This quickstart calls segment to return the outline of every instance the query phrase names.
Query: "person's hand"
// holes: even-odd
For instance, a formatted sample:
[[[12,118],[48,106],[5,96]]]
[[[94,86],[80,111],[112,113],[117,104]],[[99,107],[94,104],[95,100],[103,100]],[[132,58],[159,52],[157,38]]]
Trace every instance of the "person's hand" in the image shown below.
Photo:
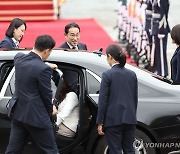
[[[53,110],[52,115],[56,115],[58,112],[55,105],[53,105]]]
[[[50,67],[52,68],[50,69],[57,69],[59,67],[57,65],[52,63],[46,62],[46,64]]]
[[[100,135],[104,135],[103,129],[103,125],[102,124],[98,124],[98,129],[97,127],[98,131],[99,136]]]

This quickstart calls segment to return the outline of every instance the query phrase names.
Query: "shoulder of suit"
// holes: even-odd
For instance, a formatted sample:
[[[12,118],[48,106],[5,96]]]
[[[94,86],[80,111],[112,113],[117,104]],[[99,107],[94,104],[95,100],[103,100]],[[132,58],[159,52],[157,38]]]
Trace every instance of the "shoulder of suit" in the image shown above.
[[[60,48],[68,48],[69,47],[67,43],[65,42],[58,47]]]
[[[13,40],[9,37],[7,36],[3,39],[6,40],[10,41]]]
[[[87,50],[87,45],[83,43],[79,42],[78,44],[78,48],[82,50]]]
[[[21,57],[25,55],[26,54],[20,52],[16,54],[15,57],[16,58]]]
[[[86,45],[86,44],[79,42],[78,44],[82,45]]]
[[[178,46],[176,50],[179,52],[180,50],[180,45],[179,48]]]
[[[0,47],[3,48],[12,48],[12,46],[13,40],[9,37],[6,36],[0,43]]]
[[[77,44],[85,47],[87,47],[87,45],[83,43],[80,42]]]
[[[135,73],[134,71],[124,67],[123,68],[119,68],[118,71],[130,72],[128,73],[132,74],[136,74]],[[113,69],[115,68],[113,66],[112,68],[104,72],[104,73],[109,74],[110,74],[117,70],[117,69]],[[115,67],[116,68],[118,67]]]
[[[125,68],[128,73],[129,74],[136,77],[136,73],[132,70]]]

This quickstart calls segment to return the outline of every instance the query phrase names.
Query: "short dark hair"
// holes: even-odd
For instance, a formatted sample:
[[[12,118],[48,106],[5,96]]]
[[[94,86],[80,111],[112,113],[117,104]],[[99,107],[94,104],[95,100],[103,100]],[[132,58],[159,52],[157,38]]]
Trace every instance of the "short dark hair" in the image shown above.
[[[51,49],[50,50],[54,48],[55,44],[56,44],[53,38],[49,35],[41,35],[37,37],[35,43],[35,47],[34,45],[35,49],[36,49],[41,52],[47,49]]]
[[[64,32],[67,34],[69,33],[69,29],[74,27],[79,29],[79,33],[80,32],[80,28],[79,25],[73,22],[68,24],[65,26]]]
[[[7,30],[6,31],[5,35],[9,37],[13,37],[14,29],[15,27],[17,29],[18,28],[22,25],[26,26],[25,27],[25,31],[27,27],[26,24],[27,23],[23,20],[19,18],[14,18],[11,22]]]
[[[118,45],[114,44],[110,45],[106,48],[106,54],[108,57],[109,53],[114,59],[115,60],[119,62],[121,67],[125,67],[124,66],[126,63],[126,55],[122,52],[122,48]]]
[[[180,45],[180,24],[176,24],[178,25],[175,25],[172,29],[170,33],[171,34],[171,38],[175,41],[176,44]]]

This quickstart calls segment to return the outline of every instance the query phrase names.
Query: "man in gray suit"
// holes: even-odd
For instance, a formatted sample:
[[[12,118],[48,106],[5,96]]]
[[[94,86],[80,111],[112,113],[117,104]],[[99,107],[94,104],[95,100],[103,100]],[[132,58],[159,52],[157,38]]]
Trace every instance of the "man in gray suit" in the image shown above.
[[[104,135],[105,134],[109,148],[109,154],[122,154],[122,149],[124,154],[136,154],[133,147],[133,143],[135,138],[136,118],[136,114],[138,99],[138,88],[136,74],[132,71],[124,67],[126,61],[126,57],[119,45],[110,45],[106,50],[107,60],[109,64],[112,68],[108,70],[102,74],[102,79],[100,89],[99,99],[98,106],[98,113],[97,117],[98,131],[99,135]],[[103,130],[104,127],[104,132]]]
[[[51,116],[56,114],[58,112],[52,104],[51,78],[52,71],[51,67],[44,63],[43,61],[47,59],[55,45],[55,42],[51,36],[47,35],[42,35],[37,37],[33,51],[28,54],[19,53],[14,57],[15,73],[15,93],[13,97],[16,98],[16,102],[13,113],[12,117],[11,130],[9,144],[6,151],[6,154],[21,154],[24,146],[27,140],[28,136],[30,136],[42,151],[48,154],[58,154],[57,146],[55,140],[53,128],[51,121]]]

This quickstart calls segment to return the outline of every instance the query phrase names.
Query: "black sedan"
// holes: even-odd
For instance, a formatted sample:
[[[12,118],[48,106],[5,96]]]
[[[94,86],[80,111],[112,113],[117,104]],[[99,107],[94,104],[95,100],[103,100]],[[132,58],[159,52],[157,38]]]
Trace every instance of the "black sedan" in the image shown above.
[[[134,142],[134,146],[137,154],[166,154],[173,151],[177,152],[180,148],[180,85],[172,85],[170,81],[154,74],[147,72],[129,64],[126,64],[126,67],[132,70],[137,74],[138,80],[138,85],[139,101],[137,113],[138,123],[136,133],[136,138]],[[77,83],[79,103],[80,107],[79,114],[79,121],[76,136],[73,138],[64,137],[56,134],[57,143],[60,153],[69,154],[67,153],[76,154],[108,154],[108,149],[104,135],[100,137],[97,133],[96,119],[98,99],[102,71],[103,72],[110,68],[106,61],[106,57],[100,53],[96,52],[70,51],[64,51],[59,49],[53,51],[47,61],[57,64],[59,69],[63,72],[67,70],[74,71],[77,75]],[[0,154],[5,152],[8,143],[11,119],[7,115],[7,104],[9,99],[11,98],[14,91],[14,74],[15,70],[13,66],[13,57],[19,52],[27,53],[31,50],[22,50],[18,50],[0,51]],[[55,98],[57,96],[61,78],[60,71],[53,71],[52,84],[52,89]],[[30,138],[24,148],[24,154],[40,154],[39,150]]]

